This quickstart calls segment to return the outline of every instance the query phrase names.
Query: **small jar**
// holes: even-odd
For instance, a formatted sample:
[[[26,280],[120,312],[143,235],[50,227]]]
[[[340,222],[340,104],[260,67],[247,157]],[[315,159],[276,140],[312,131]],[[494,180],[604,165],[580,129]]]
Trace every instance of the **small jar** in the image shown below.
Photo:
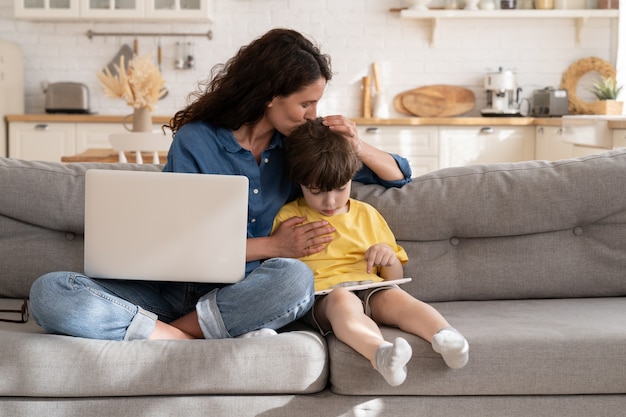
[[[535,8],[538,9],[553,9],[554,6],[553,1],[554,0],[535,0]]]
[[[598,0],[597,3],[597,8],[600,9],[619,9],[619,0]]]
[[[534,7],[534,1],[532,0],[521,0],[520,3],[520,8],[523,9],[533,9]]]
[[[500,3],[500,8],[508,10],[517,8],[516,7],[516,0],[501,0]]]

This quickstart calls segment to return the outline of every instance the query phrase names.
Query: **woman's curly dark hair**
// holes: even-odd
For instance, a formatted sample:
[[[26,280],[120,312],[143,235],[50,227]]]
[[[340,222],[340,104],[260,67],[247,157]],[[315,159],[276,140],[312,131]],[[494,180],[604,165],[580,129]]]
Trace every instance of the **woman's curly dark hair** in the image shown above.
[[[287,29],[273,29],[249,44],[239,49],[238,53],[224,64],[216,65],[211,72],[211,80],[199,83],[199,90],[190,95],[191,103],[185,108],[177,112],[169,122],[169,126],[174,133],[187,123],[198,120],[211,122],[217,126],[235,130],[245,124],[257,122],[264,114],[267,105],[274,97],[290,95],[324,77],[328,82],[332,77],[330,57],[320,52],[319,48],[298,32]]]

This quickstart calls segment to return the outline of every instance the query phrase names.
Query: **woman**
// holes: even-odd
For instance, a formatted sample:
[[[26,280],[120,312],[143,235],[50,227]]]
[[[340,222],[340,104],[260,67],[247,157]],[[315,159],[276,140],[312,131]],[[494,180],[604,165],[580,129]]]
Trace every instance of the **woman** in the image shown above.
[[[276,28],[244,47],[224,65],[215,67],[212,79],[186,108],[176,113],[170,124],[175,136],[164,171],[246,175],[250,183],[246,278],[237,284],[225,285],[106,280],[89,278],[77,273],[59,272],[44,275],[35,282],[31,290],[31,309],[36,321],[47,331],[85,337],[122,340],[145,339],[221,338],[275,334],[275,330],[304,315],[313,303],[313,277],[309,268],[295,258],[318,252],[332,239],[333,228],[326,222],[315,222],[297,227],[306,219],[293,217],[285,222],[269,237],[274,217],[282,205],[297,196],[297,190],[284,174],[282,142],[285,136],[307,120],[316,117],[316,107],[331,76],[330,59],[298,32]],[[410,180],[410,169],[406,160],[380,151],[360,141],[355,124],[341,116],[328,116],[323,122],[356,144],[365,167],[354,179],[363,182],[376,182],[388,186],[400,186]]]

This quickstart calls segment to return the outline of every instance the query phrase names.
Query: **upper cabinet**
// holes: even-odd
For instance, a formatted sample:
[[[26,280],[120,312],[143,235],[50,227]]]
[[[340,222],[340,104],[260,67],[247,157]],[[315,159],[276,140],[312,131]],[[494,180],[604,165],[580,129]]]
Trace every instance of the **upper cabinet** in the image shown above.
[[[14,13],[16,18],[33,19],[75,19],[79,17],[79,0],[14,0]]]
[[[15,18],[39,20],[59,19],[70,20],[108,20],[161,21],[165,20],[194,21],[208,22],[212,20],[212,0],[15,0]]]
[[[171,15],[176,15],[176,17],[180,19],[191,20],[197,19],[199,13],[208,20],[211,20],[210,0],[154,0],[146,2],[146,17],[157,19],[171,19]]]
[[[145,16],[144,6],[148,2],[139,0],[80,0],[80,17],[90,19],[143,19]]]

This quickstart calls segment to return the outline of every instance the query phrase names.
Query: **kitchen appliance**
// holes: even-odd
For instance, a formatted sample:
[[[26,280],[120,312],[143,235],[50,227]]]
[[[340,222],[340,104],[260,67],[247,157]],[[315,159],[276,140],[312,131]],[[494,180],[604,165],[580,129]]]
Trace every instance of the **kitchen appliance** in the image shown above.
[[[18,44],[4,40],[0,40],[0,157],[6,157],[8,154],[8,144],[6,115],[11,114],[22,114],[25,112],[24,99],[25,95],[24,88],[24,74],[23,55],[21,49]]]
[[[512,70],[504,70],[501,66],[498,71],[489,73],[485,76],[484,85],[487,95],[487,107],[480,112],[484,116],[502,116],[506,117],[517,116],[521,116],[520,109],[520,92],[523,90],[517,86],[515,74]]]
[[[59,82],[49,84],[45,91],[46,95],[45,102],[45,109],[47,113],[71,113],[86,114],[90,112],[89,97],[89,92],[88,88],[85,84],[74,82]]]
[[[539,90],[535,90],[533,93],[533,100],[532,115],[536,117],[554,117],[563,116],[568,114],[568,103],[569,105],[567,90],[561,89],[556,89],[549,87]]]
[[[516,0],[501,0],[500,3],[500,8],[504,10],[505,9],[516,9]]]

